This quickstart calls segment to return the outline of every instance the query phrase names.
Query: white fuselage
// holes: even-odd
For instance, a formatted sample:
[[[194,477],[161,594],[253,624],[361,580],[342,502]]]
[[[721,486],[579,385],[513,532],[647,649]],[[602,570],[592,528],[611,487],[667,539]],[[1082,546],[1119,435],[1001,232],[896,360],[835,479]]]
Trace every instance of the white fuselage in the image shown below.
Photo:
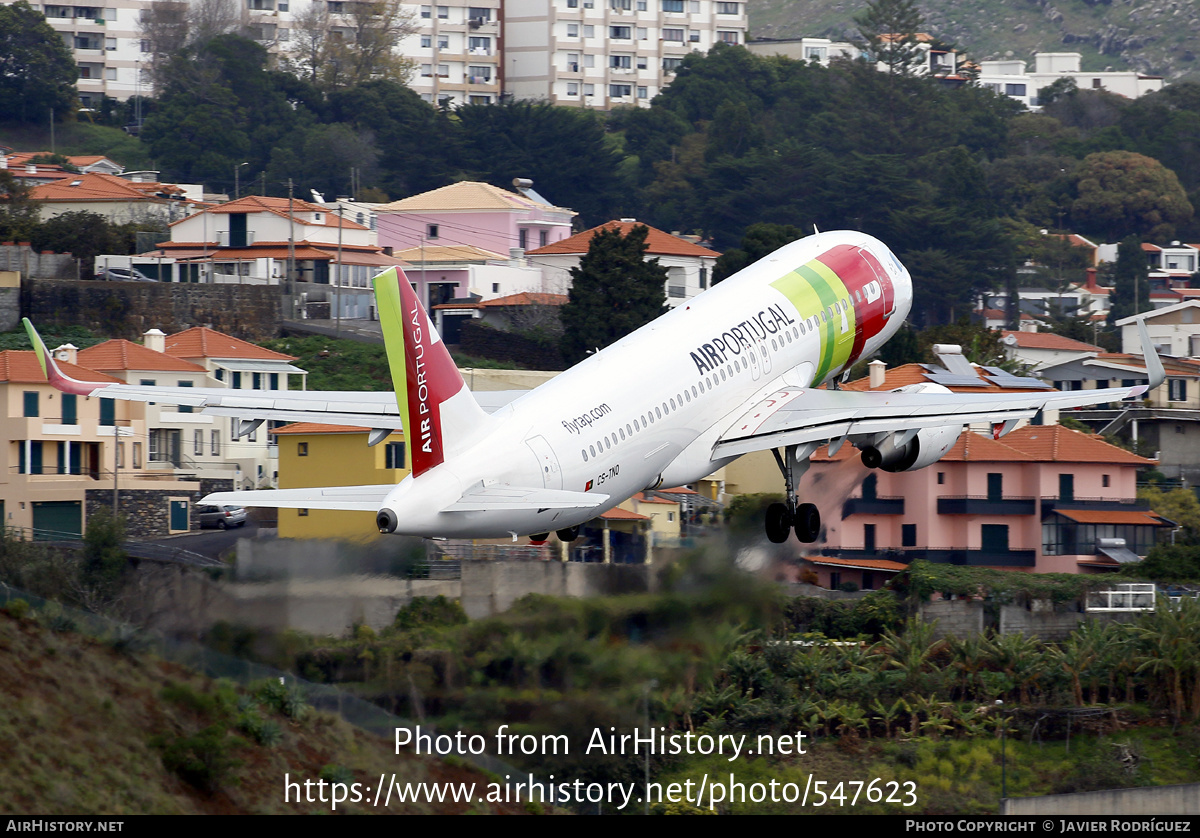
[[[881,242],[862,233],[838,232],[815,235],[792,243],[608,347],[488,417],[486,428],[467,446],[418,478],[407,478],[391,492],[384,504],[397,514],[397,534],[484,538],[541,533],[568,528],[594,518],[647,487],[680,485],[703,478],[730,460],[713,460],[713,448],[727,428],[759,400],[784,386],[808,388],[841,375],[843,364],[822,371],[821,356],[829,331],[800,328],[811,312],[802,312],[771,283],[838,244],[852,244],[870,252],[887,270],[895,291],[895,305],[882,328],[865,342],[860,355],[865,358],[890,338],[908,314],[912,298],[909,274]],[[569,490],[609,496],[600,506],[585,510],[441,512],[467,490],[482,483]],[[699,348],[737,328],[716,359]]]

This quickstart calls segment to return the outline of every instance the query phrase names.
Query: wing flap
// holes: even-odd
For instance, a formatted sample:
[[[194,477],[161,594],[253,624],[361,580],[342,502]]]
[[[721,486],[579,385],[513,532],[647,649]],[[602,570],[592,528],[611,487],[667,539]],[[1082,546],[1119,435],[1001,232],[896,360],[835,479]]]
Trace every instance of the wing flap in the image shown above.
[[[1042,409],[1065,409],[1141,396],[1147,388],[1143,385],[1129,387],[1050,393],[1036,392],[1012,394],[979,393],[865,392],[837,390],[804,390],[789,388],[772,394],[755,405],[730,427],[714,447],[714,458],[737,456],[754,451],[853,436],[951,425],[994,424],[1032,417]]]
[[[552,489],[504,485],[477,486],[464,492],[459,500],[445,508],[446,512],[559,509],[587,509],[600,506],[609,499],[608,495]]]
[[[390,492],[395,488],[395,484],[272,490],[255,490],[212,493],[204,497],[199,503],[234,504],[249,507],[284,508],[300,508],[341,511],[362,511],[377,512]]]

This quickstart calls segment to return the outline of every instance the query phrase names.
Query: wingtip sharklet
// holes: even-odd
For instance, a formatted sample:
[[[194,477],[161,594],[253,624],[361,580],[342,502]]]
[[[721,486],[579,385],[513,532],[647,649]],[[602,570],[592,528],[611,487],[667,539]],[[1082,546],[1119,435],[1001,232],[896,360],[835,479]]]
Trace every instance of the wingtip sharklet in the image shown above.
[[[1149,381],[1147,391],[1155,389],[1165,381],[1166,376],[1164,367],[1157,351],[1154,347],[1149,336],[1144,317],[1137,320],[1140,341]]]

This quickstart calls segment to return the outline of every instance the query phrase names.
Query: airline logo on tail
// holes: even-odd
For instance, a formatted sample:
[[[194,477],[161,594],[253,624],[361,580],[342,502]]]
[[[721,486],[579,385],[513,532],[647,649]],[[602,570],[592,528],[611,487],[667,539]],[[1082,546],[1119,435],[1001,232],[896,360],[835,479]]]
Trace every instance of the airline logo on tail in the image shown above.
[[[397,269],[390,269],[373,279],[389,364],[412,463],[412,475],[417,476],[445,461],[442,430],[442,405],[466,385],[403,272]]]

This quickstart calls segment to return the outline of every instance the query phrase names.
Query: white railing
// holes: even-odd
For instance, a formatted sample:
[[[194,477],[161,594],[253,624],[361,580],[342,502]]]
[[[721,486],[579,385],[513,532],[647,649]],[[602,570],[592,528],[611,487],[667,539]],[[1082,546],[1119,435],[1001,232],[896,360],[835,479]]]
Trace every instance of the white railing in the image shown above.
[[[1127,583],[1118,585],[1113,589],[1092,592],[1088,594],[1086,610],[1090,612],[1138,612],[1153,611],[1155,607],[1156,592],[1155,585],[1151,583]]]

